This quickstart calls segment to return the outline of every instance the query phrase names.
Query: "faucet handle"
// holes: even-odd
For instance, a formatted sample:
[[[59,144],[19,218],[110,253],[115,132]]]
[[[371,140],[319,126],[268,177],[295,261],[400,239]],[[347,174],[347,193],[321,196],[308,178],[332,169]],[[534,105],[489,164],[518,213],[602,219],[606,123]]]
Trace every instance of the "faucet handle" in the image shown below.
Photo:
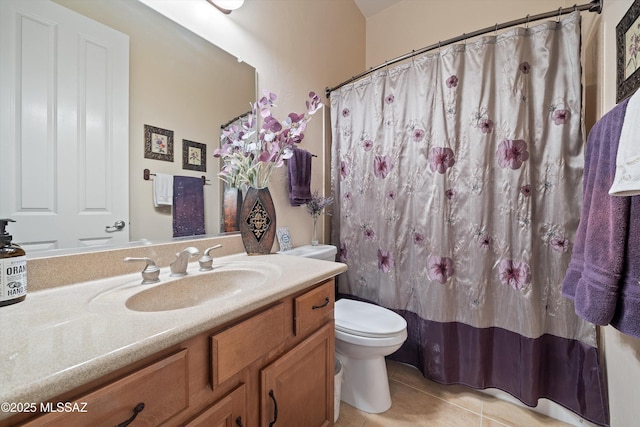
[[[204,252],[203,256],[199,259],[200,271],[208,271],[213,269],[212,265],[213,261],[212,257],[209,255],[210,251],[222,247],[221,243],[216,245],[214,246],[206,249]]]
[[[158,268],[153,260],[147,257],[138,258],[132,257],[127,257],[122,261],[126,262],[143,261],[147,264],[142,271],[142,275],[143,279],[141,284],[150,284],[160,282],[159,277],[160,269]]]
[[[177,253],[176,252],[176,257],[180,257],[181,255],[185,253],[189,255],[190,256],[195,256],[200,254],[200,251],[195,247],[187,247],[181,251]]]

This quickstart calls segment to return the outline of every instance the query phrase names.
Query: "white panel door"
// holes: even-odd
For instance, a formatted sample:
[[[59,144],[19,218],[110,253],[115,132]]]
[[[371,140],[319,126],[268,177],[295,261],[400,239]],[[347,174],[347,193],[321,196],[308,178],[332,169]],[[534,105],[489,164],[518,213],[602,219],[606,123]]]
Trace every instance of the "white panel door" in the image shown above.
[[[48,0],[0,0],[0,217],[17,220],[9,227],[14,239],[28,251],[34,250],[57,249],[128,242],[128,143],[129,37]],[[106,229],[117,221],[124,221],[125,228],[116,232]]]

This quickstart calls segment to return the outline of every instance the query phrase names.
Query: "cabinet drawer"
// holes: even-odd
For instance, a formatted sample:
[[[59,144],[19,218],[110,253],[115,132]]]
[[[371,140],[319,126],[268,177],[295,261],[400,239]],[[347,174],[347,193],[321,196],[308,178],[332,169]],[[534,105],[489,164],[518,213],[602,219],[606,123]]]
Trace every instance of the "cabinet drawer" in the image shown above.
[[[284,304],[281,303],[211,337],[212,371],[214,386],[221,384],[261,357],[282,344],[285,338],[285,327]]]
[[[70,404],[85,412],[51,412],[25,424],[27,426],[59,426],[63,427],[74,426],[116,426],[133,416],[134,408],[143,402],[144,408],[136,415],[134,426],[158,426],[176,414],[188,407],[187,360],[187,350],[182,350],[114,382],[77,399]],[[56,402],[52,409],[56,410]]]
[[[323,284],[304,294],[294,299],[294,314],[295,318],[294,327],[294,332],[296,336],[304,333],[314,327],[319,325],[328,319],[332,319],[335,299],[334,294],[334,280],[329,280]]]

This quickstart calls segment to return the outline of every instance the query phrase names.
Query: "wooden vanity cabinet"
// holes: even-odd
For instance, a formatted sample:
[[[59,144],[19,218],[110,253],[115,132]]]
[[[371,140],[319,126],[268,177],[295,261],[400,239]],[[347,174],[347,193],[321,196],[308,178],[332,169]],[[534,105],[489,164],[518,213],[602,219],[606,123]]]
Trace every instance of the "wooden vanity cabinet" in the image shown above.
[[[328,426],[333,425],[334,408],[333,403],[334,354],[333,331],[333,323],[327,323],[299,345],[266,367],[261,372],[261,426],[270,426],[273,421],[275,426]]]
[[[334,280],[330,279],[291,295],[211,331],[196,336],[144,360],[61,396],[50,402],[86,403],[86,412],[51,412],[25,421],[26,414],[0,421],[0,427],[19,425],[34,426],[116,426],[133,416],[134,409],[141,402],[145,406],[128,425],[132,427],[183,426],[244,427],[249,426],[316,427],[333,425],[334,311]]]

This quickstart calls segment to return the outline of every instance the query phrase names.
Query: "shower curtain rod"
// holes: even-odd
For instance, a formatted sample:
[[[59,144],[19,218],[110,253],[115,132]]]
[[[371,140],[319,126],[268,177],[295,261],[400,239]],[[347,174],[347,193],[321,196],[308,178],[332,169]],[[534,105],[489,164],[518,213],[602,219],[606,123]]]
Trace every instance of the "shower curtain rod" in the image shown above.
[[[361,73],[331,88],[325,88],[325,95],[328,99],[331,93],[339,88],[371,73],[396,63],[435,49],[484,34],[496,31],[518,25],[527,24],[533,21],[541,20],[566,14],[576,11],[585,11],[601,13],[603,0],[594,0],[589,3],[565,8],[559,8],[558,10],[534,15],[532,16],[528,15],[524,18],[507,22],[478,30],[471,33],[465,33],[460,36],[436,43],[418,50],[414,50],[411,52],[395,58]]]

